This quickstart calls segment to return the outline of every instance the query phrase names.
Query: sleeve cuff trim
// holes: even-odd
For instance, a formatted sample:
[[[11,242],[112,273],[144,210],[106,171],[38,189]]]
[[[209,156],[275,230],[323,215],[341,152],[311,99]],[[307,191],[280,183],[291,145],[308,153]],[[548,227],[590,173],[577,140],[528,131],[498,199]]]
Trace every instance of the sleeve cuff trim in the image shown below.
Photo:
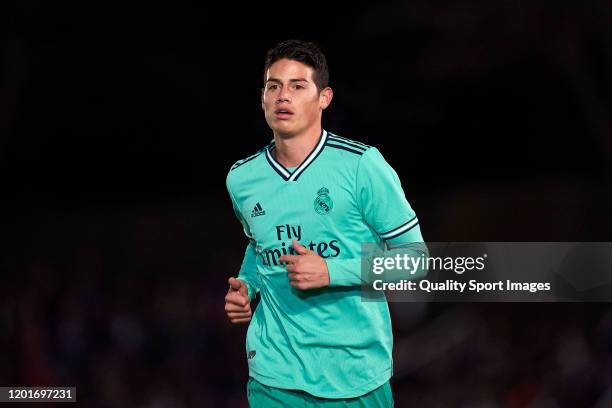
[[[386,232],[378,235],[384,240],[388,240],[394,238],[403,234],[409,231],[419,224],[418,220],[415,215],[411,220],[396,228]]]

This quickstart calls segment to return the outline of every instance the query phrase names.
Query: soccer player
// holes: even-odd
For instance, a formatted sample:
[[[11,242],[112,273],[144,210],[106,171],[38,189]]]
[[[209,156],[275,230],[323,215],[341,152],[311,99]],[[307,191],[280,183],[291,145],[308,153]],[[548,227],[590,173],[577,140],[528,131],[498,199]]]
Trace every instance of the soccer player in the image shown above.
[[[332,101],[333,91],[328,85],[328,70],[325,56],[314,43],[291,40],[279,44],[268,52],[265,65],[261,104],[274,138],[272,142],[253,155],[235,163],[227,175],[227,187],[235,212],[249,241],[237,278],[229,278],[230,287],[225,299],[225,310],[232,323],[243,323],[251,321],[247,332],[246,353],[249,369],[247,392],[250,407],[392,407],[393,399],[389,380],[392,375],[392,327],[386,301],[361,301],[361,243],[383,243],[390,249],[405,243],[423,242],[417,217],[406,199],[398,176],[375,147],[339,136],[322,128],[322,113]],[[260,293],[260,302],[253,315],[250,304]]]

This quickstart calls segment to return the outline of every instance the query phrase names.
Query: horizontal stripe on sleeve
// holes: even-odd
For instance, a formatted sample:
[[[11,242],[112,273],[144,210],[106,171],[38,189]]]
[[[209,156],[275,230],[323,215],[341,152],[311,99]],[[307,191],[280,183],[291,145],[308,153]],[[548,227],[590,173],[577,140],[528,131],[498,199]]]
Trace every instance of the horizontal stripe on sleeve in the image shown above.
[[[418,224],[418,220],[416,216],[412,218],[412,219],[396,228],[393,229],[379,235],[383,240],[387,240],[395,238],[409,231],[414,228]]]

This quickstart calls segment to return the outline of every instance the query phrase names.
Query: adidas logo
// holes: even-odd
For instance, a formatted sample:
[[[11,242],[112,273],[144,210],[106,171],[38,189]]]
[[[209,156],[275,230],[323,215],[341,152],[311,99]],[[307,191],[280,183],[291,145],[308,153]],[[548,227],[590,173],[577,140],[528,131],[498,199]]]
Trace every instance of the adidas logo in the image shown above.
[[[255,206],[253,210],[252,209],[251,217],[255,217],[265,215],[266,212],[263,209],[259,202],[258,202]]]

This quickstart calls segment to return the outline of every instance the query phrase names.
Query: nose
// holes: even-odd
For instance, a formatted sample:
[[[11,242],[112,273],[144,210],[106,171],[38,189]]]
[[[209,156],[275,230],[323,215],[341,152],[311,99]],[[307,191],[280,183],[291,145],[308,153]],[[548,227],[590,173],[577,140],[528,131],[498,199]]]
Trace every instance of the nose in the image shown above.
[[[291,101],[290,94],[288,88],[283,86],[282,88],[281,86],[277,99],[276,103],[289,102]]]

